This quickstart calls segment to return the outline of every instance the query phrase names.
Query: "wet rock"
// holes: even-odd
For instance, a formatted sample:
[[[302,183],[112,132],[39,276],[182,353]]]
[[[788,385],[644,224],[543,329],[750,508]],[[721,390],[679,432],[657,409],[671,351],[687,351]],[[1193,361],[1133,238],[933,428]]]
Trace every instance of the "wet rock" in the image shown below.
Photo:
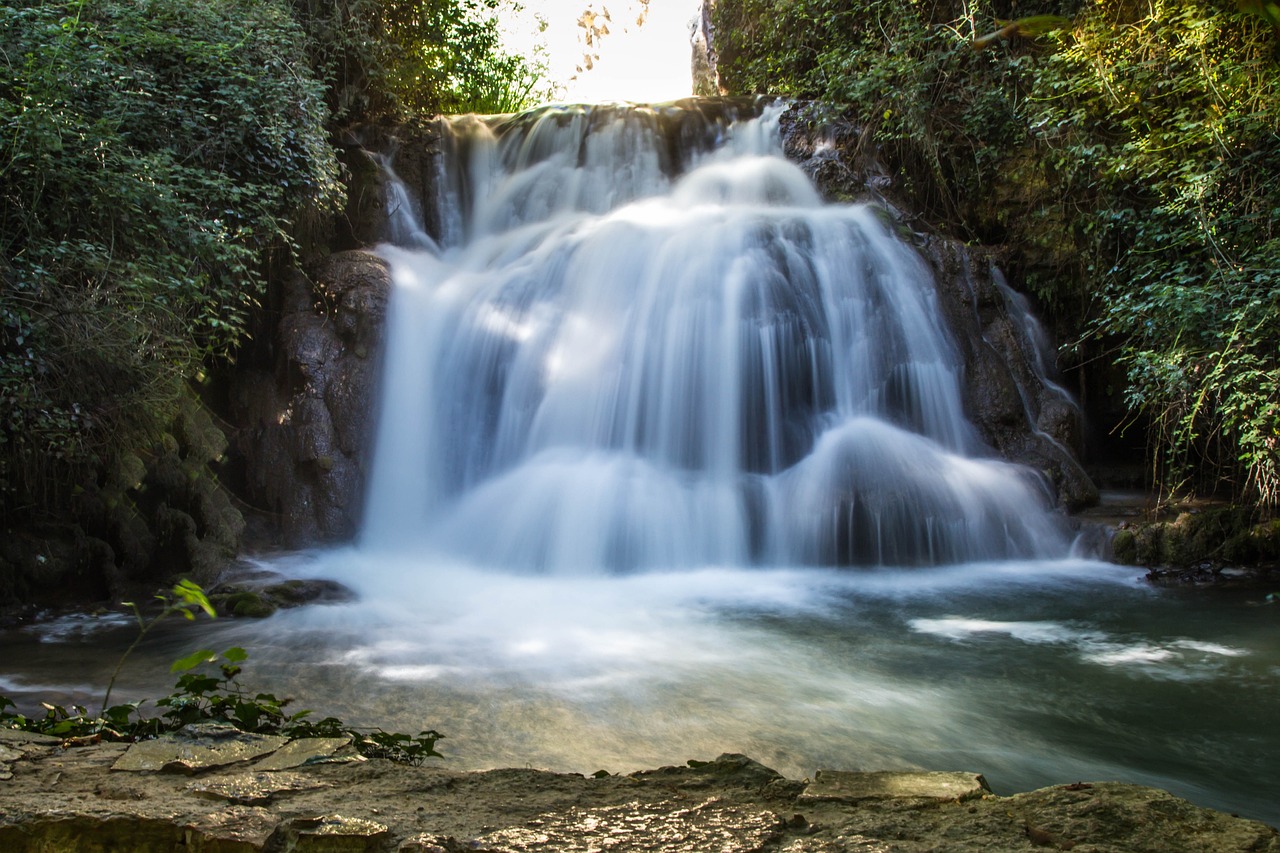
[[[13,778],[12,767],[14,763],[29,757],[48,754],[61,745],[60,739],[36,733],[0,728],[0,781],[7,781]]]
[[[49,735],[19,730],[0,728],[0,743],[7,747],[23,752],[29,752],[56,747],[61,743],[61,739]]]
[[[195,772],[251,760],[273,752],[285,744],[289,739],[281,736],[255,734],[241,731],[229,725],[207,723],[189,725],[172,734],[154,740],[135,743],[111,766],[114,771],[158,771]]]
[[[235,427],[232,436],[236,488],[249,504],[264,511],[258,521],[276,534],[280,543],[289,547],[350,538],[357,528],[363,498],[365,458],[372,432],[372,411],[382,324],[390,282],[385,262],[367,251],[345,251],[327,257],[304,273],[297,270],[283,288],[280,319],[274,331],[275,363],[237,373],[229,394],[229,416]]]
[[[648,804],[636,803],[590,809],[571,808],[566,811],[538,817],[521,826],[495,832],[476,839],[479,846],[497,851],[556,851],[560,853],[591,853],[606,849],[615,853],[634,851],[673,853],[704,850],[725,853],[751,853],[764,850],[779,838],[783,822],[772,812],[724,804],[714,797],[689,809],[667,801]]]
[[[675,785],[685,788],[692,788],[731,785],[757,789],[787,781],[782,775],[744,755],[727,753],[710,762],[691,760],[683,767],[670,766],[652,770],[633,773],[630,777],[644,781]]]
[[[214,766],[195,779],[171,773],[114,773],[109,769],[119,745],[98,744],[17,759],[15,778],[0,785],[0,849],[7,853],[96,853],[113,849],[144,853],[176,850],[237,851],[399,850],[420,853],[514,853],[521,851],[785,851],[803,853],[890,850],[900,853],[1024,853],[1036,849],[1141,853],[1280,853],[1280,837],[1267,825],[1197,806],[1155,789],[1111,783],[1075,783],[1004,798],[986,793],[960,800],[979,778],[974,774],[858,774],[825,772],[811,783],[788,780],[740,754],[623,776],[588,777],[523,769],[460,773],[437,767],[416,767],[383,762],[305,764],[287,772]],[[875,796],[856,793],[850,777],[857,777]]]
[[[194,782],[187,786],[188,790],[199,795],[227,801],[239,805],[262,805],[272,802],[278,794],[331,787],[330,783],[297,773],[282,773],[254,772],[223,779]]]
[[[299,853],[321,853],[338,853],[380,850],[389,834],[389,827],[375,821],[333,814],[317,817],[297,818],[278,826],[267,845]]]
[[[205,851],[240,851],[265,849],[267,843],[279,822],[278,816],[263,808],[251,806],[225,805],[210,813],[201,815],[187,825],[185,847]],[[199,844],[192,844],[191,837],[201,840]]]
[[[1280,520],[1258,522],[1254,509],[1247,507],[1193,505],[1174,508],[1152,518],[1122,522],[1112,537],[1110,555],[1117,562],[1160,569],[1148,575],[1153,581],[1204,584],[1238,583],[1265,578],[1269,569],[1280,569]],[[1231,564],[1252,566],[1247,575],[1223,574],[1224,567]]]
[[[18,604],[56,605],[144,596],[176,576],[186,576],[202,584],[210,582],[237,552],[246,523],[217,476],[227,446],[226,438],[201,399],[186,390],[173,402],[172,417],[151,446],[101,460],[102,472],[77,479],[76,497],[55,523],[45,522],[0,535],[0,608]]]
[[[1105,849],[1184,851],[1280,851],[1280,839],[1273,827],[1196,806],[1161,790],[1118,783],[1076,784],[1047,788],[1003,799],[1003,806],[1023,820],[1029,838],[1036,846],[1080,851]],[[1124,838],[1124,847],[1111,840]]]
[[[490,850],[484,850],[474,843],[465,844],[451,837],[434,835],[427,833],[421,833],[403,841],[397,849],[398,853],[464,853],[494,853]]]
[[[354,594],[350,589],[335,581],[324,579],[314,578],[312,579],[291,579],[278,583],[270,584],[263,589],[263,593],[271,598],[280,608],[315,603],[333,603],[349,601],[354,598]]]
[[[353,601],[355,595],[350,589],[335,581],[324,579],[283,579],[278,573],[250,571],[218,585],[209,591],[209,599],[222,615],[238,617],[265,618],[279,610],[311,604]]]
[[[353,747],[351,737],[330,738],[301,738],[291,741],[255,765],[255,770],[266,771],[274,771],[290,769],[315,764],[348,762],[365,760]]]
[[[931,236],[922,242],[922,252],[934,269],[938,284],[939,305],[952,330],[964,364],[965,410],[988,444],[1006,458],[1042,472],[1058,503],[1070,511],[1097,504],[1098,490],[1079,462],[1082,415],[1079,409],[1046,374],[1047,368],[1032,320],[995,267],[992,258],[957,241]]]
[[[915,798],[940,801],[961,801],[983,796],[991,792],[981,774],[950,772],[915,772],[899,771],[853,772],[823,770],[817,772],[814,779],[799,796],[799,802],[826,801],[853,802],[870,799]]]

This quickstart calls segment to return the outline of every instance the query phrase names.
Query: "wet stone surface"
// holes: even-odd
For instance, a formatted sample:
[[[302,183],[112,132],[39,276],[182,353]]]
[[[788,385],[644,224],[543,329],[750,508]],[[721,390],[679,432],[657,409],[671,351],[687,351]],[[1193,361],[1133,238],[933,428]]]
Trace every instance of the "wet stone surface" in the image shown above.
[[[975,773],[823,771],[812,780],[789,780],[741,754],[620,776],[591,777],[526,769],[460,773],[437,766],[414,767],[382,761],[304,763],[287,770],[270,771],[245,759],[227,767],[211,762],[183,773],[114,770],[127,748],[121,743],[62,748],[58,743],[0,738],[13,778],[0,782],[0,850],[6,853],[199,850],[208,853],[227,851],[416,851],[422,853],[523,853],[534,851],[633,853],[692,851],[815,853],[891,851],[895,853],[1073,850],[1077,853],[1231,853],[1280,853],[1277,831],[1264,824],[1199,807],[1156,789],[1113,783],[1075,783],[1007,797],[993,796]],[[288,756],[341,754],[345,744],[302,743],[279,750]],[[157,741],[171,756],[195,740],[220,741],[221,733],[198,732]]]
[[[366,760],[357,753],[349,736],[333,738],[302,738],[289,742],[255,764],[254,769],[262,771],[271,771],[284,770],[312,764],[326,763],[356,762]]]
[[[133,744],[111,769],[119,771],[158,771],[191,772],[238,763],[270,754],[286,744],[289,738],[278,736],[247,733],[226,725],[208,724],[194,724],[185,727],[171,736]]]
[[[223,779],[193,782],[186,787],[191,792],[241,805],[262,805],[272,802],[279,794],[332,787],[329,783],[304,774],[285,772],[259,772],[243,774]]]
[[[960,801],[982,796],[991,792],[981,774],[953,772],[859,772],[819,771],[814,779],[798,797],[801,802],[824,801],[854,802],[867,799],[918,798],[941,801]]]
[[[523,826],[506,829],[483,836],[478,841],[482,847],[496,851],[559,851],[563,853],[588,853],[607,849],[611,851],[660,851],[674,853],[697,850],[713,850],[725,853],[748,853],[766,849],[765,845],[779,837],[782,823],[773,812],[724,805],[716,797],[689,808],[667,801],[648,804],[638,802],[595,809],[571,808],[565,812],[532,819]]]

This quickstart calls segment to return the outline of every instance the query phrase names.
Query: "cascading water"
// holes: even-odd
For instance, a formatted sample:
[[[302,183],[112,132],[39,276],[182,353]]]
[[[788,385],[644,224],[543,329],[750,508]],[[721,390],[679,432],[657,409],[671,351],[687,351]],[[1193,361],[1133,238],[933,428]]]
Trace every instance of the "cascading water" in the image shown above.
[[[356,549],[323,555],[309,570],[351,582],[363,598],[344,612],[289,615],[331,649],[316,677],[379,725],[439,727],[461,765],[626,770],[737,750],[799,778],[819,768],[978,768],[1004,792],[1073,779],[1132,778],[1266,816],[1275,808],[1235,779],[1263,778],[1257,733],[1271,730],[1275,700],[1258,701],[1258,686],[1276,683],[1268,624],[1224,607],[1230,630],[1190,630],[1186,613],[1115,566],[1067,557],[1070,539],[1038,473],[997,459],[964,416],[961,368],[929,269],[873,207],[824,205],[803,173],[781,157],[776,112],[738,118],[730,105],[699,102],[696,107],[557,107],[514,118],[451,120],[441,143],[437,198],[424,206],[441,248],[384,247],[396,284],[389,308],[382,407],[364,529]],[[1010,294],[1020,334],[1034,346],[1039,329]],[[1174,706],[1179,720],[1153,733],[1149,721]],[[1226,727],[1215,710],[1227,700],[1240,709]],[[280,653],[295,670],[298,642],[286,640]],[[1024,398],[1029,430],[1038,415]]]
[[[779,157],[772,116],[735,122],[730,106],[691,108],[558,108],[515,119],[455,119],[442,143],[441,197],[420,207],[439,249],[406,216],[396,226],[410,249],[387,248],[398,282],[390,314],[385,397],[365,530],[357,546],[273,557],[271,571],[340,580],[359,595],[350,603],[290,609],[265,620],[219,619],[148,637],[115,687],[123,698],[166,695],[169,662],[198,648],[249,648],[245,683],[354,724],[408,732],[438,728],[449,768],[535,767],[622,772],[740,751],[798,780],[819,768],[980,770],[1001,794],[1073,780],[1118,779],[1156,785],[1203,803],[1280,822],[1271,764],[1280,746],[1280,658],[1273,607],[1255,606],[1251,591],[1204,597],[1149,586],[1136,570],[1074,557],[1036,474],[992,458],[961,414],[959,370],[926,269],[870,208],[821,206],[805,179]],[[0,692],[25,691],[32,701],[95,702],[116,658],[135,638],[129,620],[75,619],[0,631]],[[393,199],[398,216],[414,206],[405,194]],[[880,565],[872,571],[843,571],[834,564]]]
[[[959,359],[939,312],[930,271],[871,206],[825,206],[805,175],[781,156],[775,108],[739,121],[724,104],[702,108],[556,107],[514,119],[457,119],[450,127],[453,158],[438,213],[445,247],[386,248],[396,286],[390,308],[382,410],[362,547],[373,549],[434,547],[467,562],[510,570],[567,573],[728,565],[913,565],[1063,554],[1068,541],[1036,474],[992,457],[964,416]]]

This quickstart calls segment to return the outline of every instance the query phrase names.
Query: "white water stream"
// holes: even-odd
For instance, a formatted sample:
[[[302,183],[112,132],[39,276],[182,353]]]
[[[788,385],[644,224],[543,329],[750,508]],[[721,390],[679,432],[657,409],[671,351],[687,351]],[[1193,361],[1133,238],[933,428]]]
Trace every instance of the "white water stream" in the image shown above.
[[[274,571],[339,579],[359,592],[359,602],[282,612],[268,620],[174,626],[141,650],[117,696],[162,695],[164,664],[197,645],[248,647],[246,678],[324,714],[405,731],[438,727],[448,767],[532,766],[620,772],[741,751],[796,778],[817,770],[919,767],[983,771],[999,792],[1081,780],[1119,779],[1163,786],[1201,803],[1280,822],[1273,759],[1280,747],[1280,641],[1274,608],[1253,606],[1246,593],[1205,598],[1147,587],[1136,571],[1070,556],[1070,537],[1034,473],[995,459],[962,416],[954,347],[937,315],[929,272],[871,208],[823,206],[802,174],[780,158],[772,118],[735,123],[705,110],[558,109],[507,122],[457,119],[445,144],[454,181],[440,199],[438,248],[384,249],[395,270],[384,391],[366,527],[353,547],[271,560]],[[97,693],[129,628],[72,620],[5,635],[0,692],[81,696]]]
[[[736,123],[712,111],[599,108],[555,108],[493,125],[467,118],[451,126],[458,155],[447,171],[464,177],[440,205],[454,243],[440,252],[386,248],[394,278],[377,449],[361,546],[366,550],[426,549],[504,571],[578,575],[730,565],[905,565],[1065,555],[1069,540],[1033,472],[997,460],[981,443],[962,411],[959,361],[938,310],[931,273],[870,206],[824,206],[804,173],[781,157],[775,111]]]

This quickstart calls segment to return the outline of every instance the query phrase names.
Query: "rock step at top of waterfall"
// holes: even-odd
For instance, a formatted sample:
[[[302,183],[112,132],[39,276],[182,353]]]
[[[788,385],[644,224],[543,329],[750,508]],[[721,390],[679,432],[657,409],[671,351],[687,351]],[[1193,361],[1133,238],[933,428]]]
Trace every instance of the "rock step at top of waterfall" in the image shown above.
[[[994,458],[964,415],[957,350],[940,313],[930,270],[870,206],[824,205],[805,175],[781,156],[776,106],[743,118],[741,105],[710,108],[550,108],[510,120],[459,119],[448,127],[440,222],[452,223],[442,249],[385,247],[397,286],[390,307],[378,438],[362,542],[365,547],[431,546],[487,566],[561,572],[677,568],[717,564],[930,564],[1064,554],[1068,539],[1037,474]]]

